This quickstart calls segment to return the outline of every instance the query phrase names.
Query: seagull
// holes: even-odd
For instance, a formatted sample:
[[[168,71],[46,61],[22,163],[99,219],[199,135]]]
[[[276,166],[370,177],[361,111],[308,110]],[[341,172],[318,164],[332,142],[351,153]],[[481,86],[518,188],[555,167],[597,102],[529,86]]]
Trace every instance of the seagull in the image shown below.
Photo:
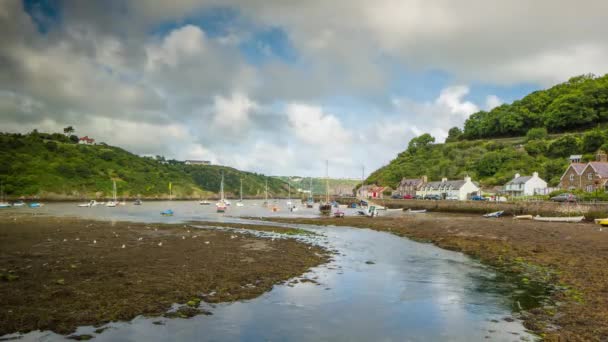
[[[162,246],[162,242],[159,242],[158,245],[160,248]]]

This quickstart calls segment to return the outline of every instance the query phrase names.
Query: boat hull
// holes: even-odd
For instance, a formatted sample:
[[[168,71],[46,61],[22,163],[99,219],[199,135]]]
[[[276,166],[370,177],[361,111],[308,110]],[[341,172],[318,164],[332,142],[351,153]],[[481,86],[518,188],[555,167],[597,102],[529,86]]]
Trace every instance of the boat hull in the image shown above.
[[[583,221],[585,217],[584,216],[570,217],[545,217],[537,216],[532,219],[536,221],[549,222],[579,222]]]

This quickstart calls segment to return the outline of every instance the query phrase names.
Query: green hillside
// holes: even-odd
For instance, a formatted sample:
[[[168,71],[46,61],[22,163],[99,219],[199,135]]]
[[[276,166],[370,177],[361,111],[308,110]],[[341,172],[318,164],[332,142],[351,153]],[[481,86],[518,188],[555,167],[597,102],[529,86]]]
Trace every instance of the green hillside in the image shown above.
[[[330,193],[341,192],[345,193],[345,189],[354,188],[361,183],[361,180],[349,179],[340,179],[330,178],[328,181]],[[292,192],[295,193],[295,189],[299,189],[307,191],[310,189],[310,185],[311,177],[287,176],[280,176],[276,177],[284,181],[290,183],[292,188]],[[314,194],[318,195],[325,194],[326,190],[326,183],[325,178],[316,178],[312,177],[312,189]]]
[[[9,197],[34,196],[51,199],[73,199],[103,197],[111,196],[113,180],[117,181],[118,197],[164,198],[168,196],[168,183],[172,183],[173,198],[196,198],[210,196],[219,191],[221,174],[225,174],[225,191],[229,194],[238,195],[241,178],[242,179],[244,196],[263,196],[265,181],[268,180],[269,193],[273,196],[285,195],[288,187],[282,180],[258,174],[240,171],[233,168],[211,165],[207,166],[189,165],[173,160],[166,161],[162,158],[141,157],[119,148],[103,144],[95,145],[82,145],[75,143],[79,140],[74,136],[69,137],[58,133],[41,133],[34,131],[28,135],[0,133],[0,179],[4,184],[5,191]]]
[[[537,91],[509,105],[505,104],[489,112],[477,112],[466,121],[464,131],[456,127],[451,129],[445,144],[435,144],[434,137],[424,134],[411,140],[406,149],[387,165],[374,171],[364,183],[395,186],[403,177],[417,177],[425,175],[434,180],[444,177],[458,179],[468,174],[485,186],[502,185],[512,178],[515,173],[528,174],[537,171],[552,187],[557,185],[569,162],[568,156],[572,154],[584,154],[584,160],[593,160],[595,152],[601,148],[608,151],[608,131],[605,127],[608,120],[608,77],[580,76],[546,90]]]

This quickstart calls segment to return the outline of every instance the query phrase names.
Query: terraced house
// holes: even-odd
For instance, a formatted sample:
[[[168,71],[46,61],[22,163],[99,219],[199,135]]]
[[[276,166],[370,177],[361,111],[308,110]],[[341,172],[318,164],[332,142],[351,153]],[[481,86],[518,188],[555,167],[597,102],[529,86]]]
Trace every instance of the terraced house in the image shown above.
[[[473,182],[469,176],[465,176],[463,180],[449,180],[445,177],[440,181],[430,182],[426,183],[420,190],[415,193],[419,196],[437,195],[444,199],[465,200],[469,199],[471,196],[479,194],[480,190],[479,186]]]
[[[600,150],[596,154],[596,160],[586,163],[581,163],[579,159],[575,158],[576,156],[571,157],[571,163],[562,176],[560,180],[560,188],[567,190],[582,190],[587,192],[602,191],[608,191],[607,185],[608,179],[608,156],[604,151]]]

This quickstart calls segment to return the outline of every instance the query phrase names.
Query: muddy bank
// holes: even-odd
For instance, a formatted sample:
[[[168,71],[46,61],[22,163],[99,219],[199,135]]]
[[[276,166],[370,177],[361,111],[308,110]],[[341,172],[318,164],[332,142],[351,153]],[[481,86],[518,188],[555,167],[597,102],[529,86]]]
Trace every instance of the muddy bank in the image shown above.
[[[452,214],[427,214],[390,218],[377,217],[372,219],[359,217],[310,219],[271,219],[273,221],[305,224],[347,226],[369,228],[435,244],[443,248],[464,252],[515,276],[513,280],[521,282],[522,287],[541,285],[547,287],[549,299],[537,307],[529,308],[522,302],[523,310],[522,314],[526,327],[538,333],[549,341],[608,341],[608,229],[600,230],[600,226],[586,223],[578,224],[517,221],[510,218],[486,219],[476,216]]]
[[[310,268],[326,262],[329,258],[325,250],[290,239],[264,239],[247,234],[208,230],[196,230],[184,224],[169,225],[95,221],[65,218],[1,215],[0,220],[0,336],[9,333],[36,330],[49,330],[68,335],[79,325],[100,325],[110,321],[129,320],[138,315],[164,315],[174,302],[190,307],[172,315],[178,317],[185,317],[204,312],[197,310],[199,301],[213,303],[253,298],[271,289],[273,285],[304,273]]]

